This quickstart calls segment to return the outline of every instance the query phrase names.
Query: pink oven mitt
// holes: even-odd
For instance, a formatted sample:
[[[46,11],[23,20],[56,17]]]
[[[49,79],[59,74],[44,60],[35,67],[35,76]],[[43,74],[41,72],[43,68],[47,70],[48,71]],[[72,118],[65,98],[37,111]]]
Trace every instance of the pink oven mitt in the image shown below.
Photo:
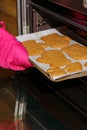
[[[4,22],[1,21],[0,24],[1,28],[0,29],[0,66],[7,69],[11,69],[16,71],[17,70],[25,70],[27,68],[32,66],[32,65],[29,60],[28,57],[29,56],[27,51],[23,45],[22,46],[21,42],[17,41],[17,39],[15,37],[5,30],[5,26]]]

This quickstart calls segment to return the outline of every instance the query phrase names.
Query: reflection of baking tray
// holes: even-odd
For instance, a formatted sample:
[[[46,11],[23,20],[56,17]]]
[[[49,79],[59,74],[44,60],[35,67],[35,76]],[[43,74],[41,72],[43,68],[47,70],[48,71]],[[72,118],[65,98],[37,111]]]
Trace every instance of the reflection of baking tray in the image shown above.
[[[36,57],[37,59],[40,55],[36,56],[29,56],[30,61],[32,62],[34,66],[38,69],[47,77],[51,80],[54,81],[58,81],[56,82],[60,81],[73,78],[81,77],[87,75],[86,69],[83,65],[84,63],[85,62],[80,60],[79,62],[82,64],[83,67],[83,70],[82,70],[78,72],[72,73],[68,73],[64,75],[60,76],[53,77],[47,74],[46,71],[49,67],[49,65],[48,64],[44,64],[36,61]],[[23,41],[32,40],[36,40],[38,42],[42,40],[40,40],[41,36],[44,36],[48,34],[54,33],[58,33],[60,35],[64,35],[57,30],[55,29],[49,29],[47,30],[46,30],[30,34],[22,35],[17,37],[17,39],[21,41],[22,42]],[[70,44],[76,43],[77,42],[71,39]],[[44,49],[48,50],[53,48],[46,47],[48,48],[46,48]],[[75,60],[71,59],[73,63],[73,61]],[[78,44],[80,44],[79,42]]]

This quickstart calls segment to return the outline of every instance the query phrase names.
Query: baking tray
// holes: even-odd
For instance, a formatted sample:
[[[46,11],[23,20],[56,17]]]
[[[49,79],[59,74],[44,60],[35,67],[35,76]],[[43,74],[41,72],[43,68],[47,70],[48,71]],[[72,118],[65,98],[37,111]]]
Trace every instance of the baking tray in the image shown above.
[[[84,62],[86,62],[87,60],[80,60],[78,61],[82,64],[83,68],[81,71],[72,73],[68,73],[64,75],[60,76],[53,77],[49,75],[46,71],[49,67],[49,66],[48,64],[44,64],[36,61],[36,58],[40,57],[40,55],[36,56],[29,56],[29,60],[31,61],[34,66],[35,67],[43,73],[46,77],[52,81],[57,82],[69,79],[70,79],[86,76],[87,74],[87,68],[83,66]],[[43,43],[41,39],[40,40],[41,36],[43,36],[53,33],[57,33],[62,36],[63,36],[63,32],[62,34],[58,29],[52,28],[53,29],[48,29],[46,30],[33,33],[29,34],[23,35],[18,36],[17,39],[22,42],[24,41],[31,40],[35,40],[37,42]],[[82,44],[75,41],[76,40],[71,39],[70,42],[70,44],[74,44],[75,43],[79,44],[83,45]],[[55,48],[48,47],[44,49],[47,50],[51,50]],[[70,60],[74,61],[73,59]]]

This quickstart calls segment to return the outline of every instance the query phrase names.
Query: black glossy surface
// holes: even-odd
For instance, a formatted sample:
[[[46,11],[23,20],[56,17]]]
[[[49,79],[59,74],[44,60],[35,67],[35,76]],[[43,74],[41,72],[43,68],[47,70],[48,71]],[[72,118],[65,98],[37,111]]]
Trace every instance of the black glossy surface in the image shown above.
[[[73,11],[76,11],[83,14],[87,15],[87,9],[83,7],[83,0],[47,0],[50,1],[53,3],[60,5]],[[77,7],[77,5],[78,5],[78,6]]]
[[[77,129],[81,130],[85,130],[87,127],[87,105],[86,101],[87,93],[86,95],[87,90],[87,86],[83,79],[78,79],[68,80],[63,82],[55,83],[48,80],[44,75],[40,73],[37,69],[33,68],[34,69],[30,69],[25,73],[21,74],[17,79],[18,84],[25,88],[28,94],[33,96],[34,97],[34,101],[37,102],[37,103],[33,104],[33,106],[29,105],[28,108],[31,112],[35,112],[34,114],[36,113],[35,117],[38,117],[39,116],[36,111],[40,111],[43,109],[47,111],[56,119],[64,125],[66,129],[73,130],[77,130]],[[32,102],[31,100],[28,101],[32,104]],[[39,102],[41,105],[37,106]],[[42,116],[39,118],[41,119]],[[43,114],[39,114],[41,115]],[[38,110],[35,110],[36,109]]]
[[[25,78],[26,78],[24,73],[21,73],[21,76],[19,73],[16,75],[12,78],[6,78],[0,79],[0,102],[2,103],[0,107],[0,123],[6,121],[4,122],[8,121],[10,122],[10,121],[14,123],[14,119],[17,121],[17,117],[15,118],[14,116],[15,104],[16,100],[19,101],[20,101],[19,97],[21,97],[25,99],[27,107],[25,115],[22,117],[25,117],[21,120],[20,125],[20,127],[16,126],[17,127],[13,129],[16,130],[22,130],[20,129],[27,130],[55,130],[61,129],[62,130],[66,130],[65,126],[59,121],[55,118],[45,109],[44,108],[36,99],[29,94],[29,93],[25,88],[27,87],[25,83],[21,81],[25,80],[26,82]],[[30,82],[29,83],[28,81],[29,85],[31,85]],[[22,119],[20,118],[18,118],[18,119]],[[3,107],[5,106],[6,108]],[[10,123],[9,124],[10,127]]]
[[[78,28],[82,30],[87,31],[87,21],[86,23],[87,19],[87,10],[83,8],[82,7],[80,12],[80,6],[76,6],[78,5],[74,6],[77,7],[77,9],[73,8],[74,5],[75,4],[75,0],[74,2],[72,1],[70,2],[74,4],[71,5],[72,7],[72,9],[70,6],[69,8],[68,2],[66,3],[64,3],[65,1],[60,2],[62,1],[61,0],[56,2],[55,1],[53,2],[52,0],[52,2],[44,0],[40,1],[41,0],[35,1],[36,0],[31,0],[30,3],[33,7],[37,9],[37,11],[42,12],[44,13],[42,14],[48,14],[48,16],[50,15],[51,17],[57,20],[63,22],[61,23],[65,24],[70,27],[71,25],[73,29],[74,28]],[[63,4],[61,3],[63,2]]]
[[[35,130],[45,130],[43,129],[47,128],[47,130],[59,130],[57,129],[66,130],[64,129],[71,130],[86,130],[87,126],[87,101],[86,103],[87,95],[87,85],[86,81],[87,79],[86,77],[78,79],[68,80],[56,83],[49,80],[40,72],[35,68],[32,68],[28,70],[23,72],[17,73],[13,78],[9,78],[1,79],[0,81],[0,85],[1,89],[4,88],[9,88],[10,91],[11,89],[12,96],[13,94],[16,98],[17,90],[21,89],[20,90],[21,97],[24,93],[26,99],[27,107],[26,115],[27,117],[24,121],[29,124],[27,124],[28,129],[30,127]]]

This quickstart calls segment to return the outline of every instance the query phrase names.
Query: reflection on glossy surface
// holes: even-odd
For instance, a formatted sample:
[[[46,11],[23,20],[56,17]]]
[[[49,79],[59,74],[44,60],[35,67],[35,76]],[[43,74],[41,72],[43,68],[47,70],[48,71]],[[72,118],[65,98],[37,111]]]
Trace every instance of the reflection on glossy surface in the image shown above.
[[[87,0],[83,0],[83,7],[87,8]]]
[[[16,81],[15,78],[2,78],[4,79],[0,79],[0,130],[44,130],[41,128],[39,128],[39,125],[35,123],[34,122],[29,116],[28,118],[28,114],[24,115],[25,114],[25,110],[24,107],[25,108],[24,103],[26,106],[26,94],[24,90],[25,89],[19,88],[22,86],[18,85],[17,79]],[[16,106],[15,105],[15,104],[17,100],[19,104],[18,108],[20,109],[17,109],[16,108],[17,112],[14,116],[14,111]],[[23,107],[23,109],[21,109],[22,107]]]
[[[18,121],[7,120],[1,123],[0,124],[0,130],[33,130],[30,126],[26,126],[28,125],[23,121],[18,120]]]
[[[25,107],[26,103],[26,99],[27,97],[26,90],[25,92],[23,87],[22,89],[23,84],[20,84],[20,81],[17,80],[21,78],[20,77],[18,73],[18,76],[19,78],[15,79],[15,74],[13,78],[6,78],[0,79],[0,130],[44,130],[43,124],[42,126],[39,122],[38,124],[38,122],[31,114],[27,113],[26,114],[25,116],[25,112],[26,112],[24,108],[27,108]],[[16,104],[15,106],[16,100],[18,103],[18,108],[16,108]],[[17,111],[16,112],[18,113],[14,113],[15,109],[15,107]]]
[[[30,68],[27,72],[21,73],[17,75],[12,78],[0,80],[0,89],[2,90],[0,94],[0,98],[4,104],[8,106],[10,110],[9,112],[7,112],[5,107],[1,109],[0,114],[4,112],[4,118],[0,115],[1,128],[6,128],[4,129],[0,129],[1,130],[51,130],[64,130],[83,129],[85,130],[87,127],[87,122],[85,121],[85,117],[87,117],[87,112],[83,110],[86,110],[87,103],[85,99],[87,98],[87,80],[84,81],[80,79],[75,79],[57,83],[52,82],[49,80],[40,72],[35,68],[31,69]],[[26,105],[27,110],[23,120],[19,120],[21,119],[20,117],[15,120],[14,119],[14,110],[15,102],[16,100],[21,101],[19,97],[23,97],[24,95],[25,99],[25,103],[27,100],[27,107]],[[84,114],[79,111],[85,112],[85,116]],[[69,105],[70,101],[72,101],[71,104],[70,103]],[[21,96],[17,96],[17,94],[19,95]],[[11,114],[7,114],[10,113],[11,112]],[[81,110],[80,108],[81,105]]]

